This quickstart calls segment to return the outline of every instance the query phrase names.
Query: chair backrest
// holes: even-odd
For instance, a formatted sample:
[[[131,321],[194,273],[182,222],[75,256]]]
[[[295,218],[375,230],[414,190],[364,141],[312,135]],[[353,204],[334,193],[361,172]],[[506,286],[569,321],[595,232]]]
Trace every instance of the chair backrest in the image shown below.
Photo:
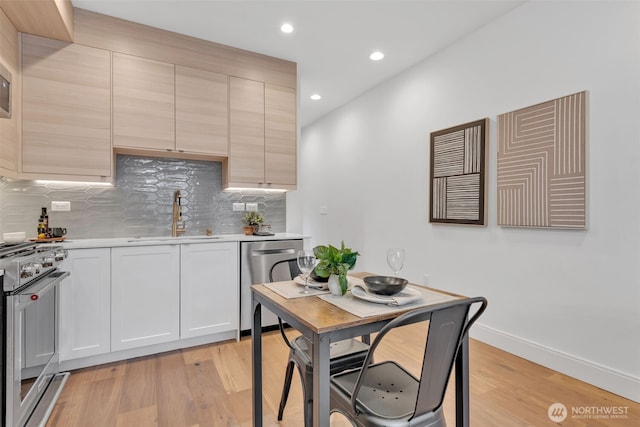
[[[398,317],[382,328],[371,345],[365,362],[356,383],[352,397],[352,404],[354,409],[358,392],[376,348],[385,335],[394,328],[421,320],[429,322],[419,386],[413,418],[434,411],[442,405],[447,385],[457,353],[463,338],[471,326],[485,310],[487,305],[487,300],[482,297],[460,299],[410,311]],[[470,319],[469,312],[473,304],[480,305]]]
[[[269,273],[269,281],[273,282],[291,280],[297,276],[301,273],[297,264],[297,258],[291,258],[278,261],[271,266]]]
[[[286,259],[275,262],[271,267],[269,271],[269,281],[271,282],[291,280],[301,273],[297,263],[297,258],[289,258],[291,259]],[[278,324],[281,335],[286,345],[291,349],[293,348],[284,330],[284,326],[281,318],[278,316]]]

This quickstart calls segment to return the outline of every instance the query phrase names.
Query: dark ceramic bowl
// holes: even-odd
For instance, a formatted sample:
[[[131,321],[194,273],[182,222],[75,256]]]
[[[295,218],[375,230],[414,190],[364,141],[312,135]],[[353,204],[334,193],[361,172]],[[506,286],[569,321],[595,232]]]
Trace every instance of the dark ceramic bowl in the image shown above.
[[[315,272],[315,270],[312,270],[309,277],[314,281],[317,282],[328,282],[328,276],[327,278],[318,276]]]
[[[371,293],[388,296],[397,294],[406,288],[408,280],[402,278],[390,276],[368,276],[363,279],[367,288]]]

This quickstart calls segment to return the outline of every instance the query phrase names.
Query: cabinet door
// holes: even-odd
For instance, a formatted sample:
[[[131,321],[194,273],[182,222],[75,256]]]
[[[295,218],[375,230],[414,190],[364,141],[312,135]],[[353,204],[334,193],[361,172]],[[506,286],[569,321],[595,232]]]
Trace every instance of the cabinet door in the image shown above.
[[[112,248],[111,324],[111,349],[115,351],[174,341],[179,338],[179,305],[180,298],[179,245],[157,245],[159,246],[122,247]]]
[[[20,93],[18,65],[18,32],[13,24],[0,8],[0,59],[12,78],[12,96],[11,103],[12,114],[11,118],[6,118],[0,119],[0,175],[16,179],[18,170],[18,129],[20,125],[20,109],[19,107]]]
[[[281,185],[296,186],[297,165],[296,150],[296,93],[295,89],[266,84],[265,89],[265,184],[270,185]]]
[[[22,173],[94,176],[110,177],[111,173],[111,61],[110,51],[23,34],[22,38],[23,132],[22,159]]]
[[[259,185],[264,183],[264,83],[235,77],[229,77],[230,90],[229,107],[229,138],[228,181],[231,186],[246,184]]]
[[[239,321],[239,306],[238,245],[234,241],[223,243],[211,243],[183,244],[181,248],[181,338],[188,338],[217,333],[237,330]]]
[[[96,249],[75,249],[69,250],[69,255],[62,265],[61,270],[70,272],[70,276],[61,282],[60,289],[61,302],[60,325],[60,355],[61,361],[107,353],[110,351],[110,298],[111,294],[110,259],[110,248],[98,248]]]
[[[122,147],[146,149],[175,150],[175,138],[174,65],[162,62],[114,52],[113,57],[113,143],[114,147]]]
[[[228,76],[202,70],[176,65],[175,70],[175,84],[176,96],[175,100],[176,116],[176,149],[181,152],[200,153],[226,157],[228,152]]]

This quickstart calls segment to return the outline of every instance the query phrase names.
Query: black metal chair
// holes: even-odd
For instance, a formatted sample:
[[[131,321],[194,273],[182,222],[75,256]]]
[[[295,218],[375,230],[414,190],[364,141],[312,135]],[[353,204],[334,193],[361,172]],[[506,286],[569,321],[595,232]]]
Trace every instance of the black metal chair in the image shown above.
[[[331,412],[339,412],[346,416],[354,425],[362,427],[383,426],[390,427],[411,426],[446,427],[442,406],[446,388],[462,339],[472,325],[486,308],[487,300],[481,297],[456,300],[414,310],[398,317],[383,327],[371,345],[364,363],[361,368],[332,375],[330,384],[331,392],[330,402]],[[395,328],[420,320],[429,320],[421,374],[418,379],[393,360],[374,364],[369,363],[378,345],[388,332]],[[472,317],[468,319],[469,312],[473,304],[479,305]]]
[[[289,357],[285,374],[285,379],[278,414],[278,421],[282,420],[290,389],[294,366],[297,367],[302,384],[304,404],[304,414],[305,426],[312,427],[313,384],[312,343],[303,336],[299,336],[290,341],[285,333],[282,321],[279,317],[279,328],[283,339],[289,348]],[[359,340],[355,339],[348,339],[330,344],[330,373],[334,374],[344,370],[361,367],[370,346]],[[293,279],[300,274],[296,259],[289,259],[277,262],[270,268],[269,277],[271,282]]]

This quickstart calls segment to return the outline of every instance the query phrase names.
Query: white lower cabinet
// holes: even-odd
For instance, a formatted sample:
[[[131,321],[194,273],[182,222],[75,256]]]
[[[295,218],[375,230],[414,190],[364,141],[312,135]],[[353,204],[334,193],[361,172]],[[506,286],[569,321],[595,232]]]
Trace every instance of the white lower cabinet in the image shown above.
[[[98,248],[94,249],[77,249],[69,250],[69,255],[62,265],[60,270],[72,272],[70,276],[62,281],[59,287],[60,291],[60,357],[61,361],[103,354],[110,352],[110,320],[111,314],[110,295],[111,277],[110,248]]]
[[[221,242],[214,243],[182,244],[181,249],[181,258],[180,281],[181,285],[180,300],[181,309],[180,313],[180,337],[184,339],[206,335],[237,330],[239,321],[239,293],[238,242]]]
[[[194,243],[79,249],[69,249],[69,254],[60,269],[72,273],[60,285],[60,360],[67,363],[68,370],[142,355],[234,338],[239,328],[239,243],[233,242]]]
[[[112,248],[111,278],[111,351],[117,351],[179,340],[180,300],[180,245],[159,245],[157,246],[127,247]]]

